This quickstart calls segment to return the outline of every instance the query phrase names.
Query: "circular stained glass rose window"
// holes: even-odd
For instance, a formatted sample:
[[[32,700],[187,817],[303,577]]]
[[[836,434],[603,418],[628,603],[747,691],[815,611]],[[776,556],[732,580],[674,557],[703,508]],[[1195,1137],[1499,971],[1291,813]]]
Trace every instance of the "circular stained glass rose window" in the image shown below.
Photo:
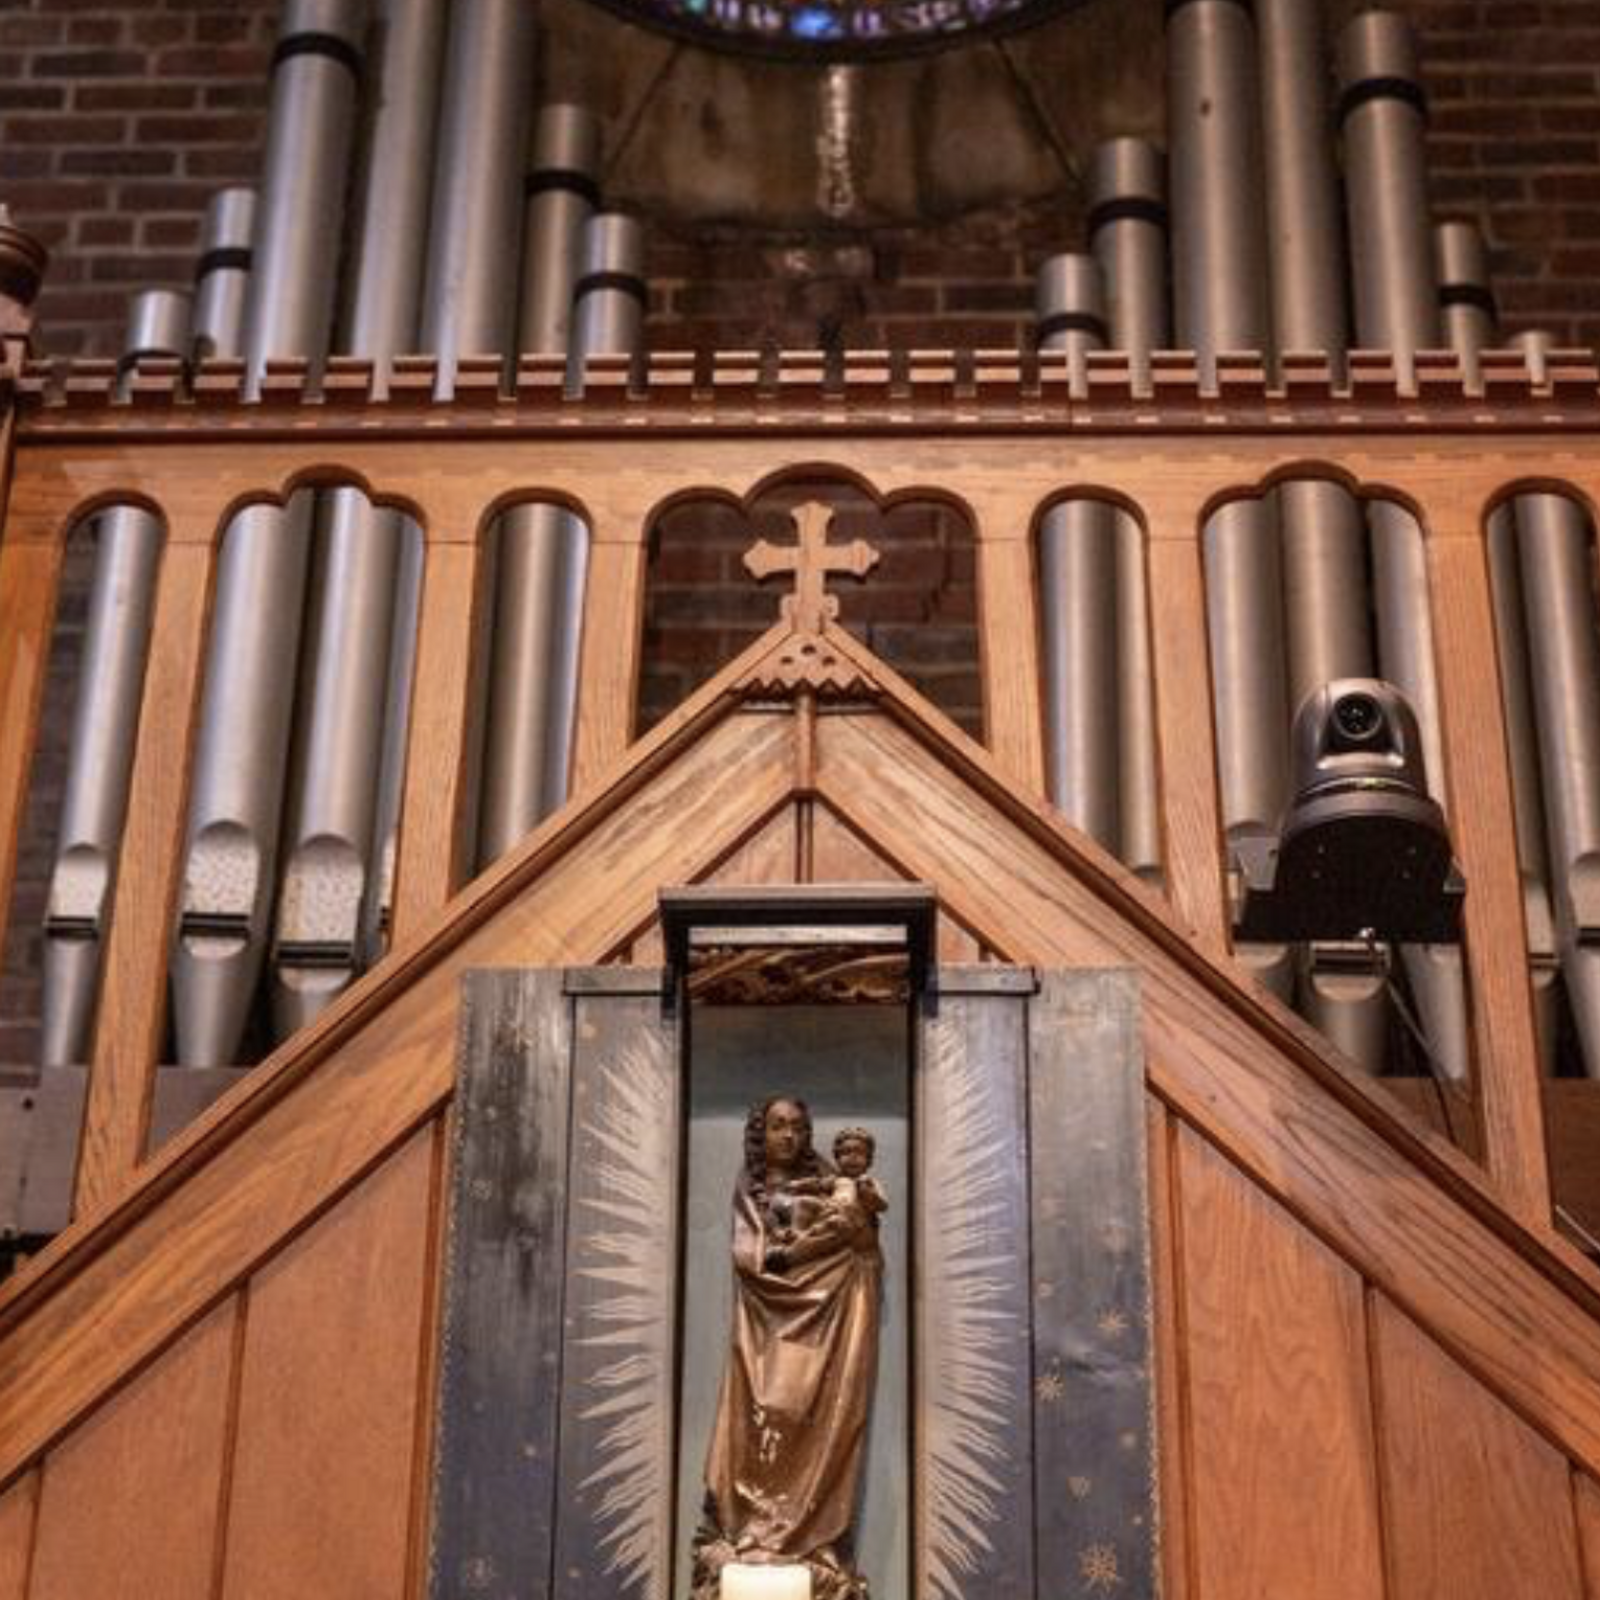
[[[599,0],[627,20],[689,36],[705,45],[756,54],[819,61],[893,57],[962,43],[977,34],[1017,28],[1071,10],[1084,0]]]

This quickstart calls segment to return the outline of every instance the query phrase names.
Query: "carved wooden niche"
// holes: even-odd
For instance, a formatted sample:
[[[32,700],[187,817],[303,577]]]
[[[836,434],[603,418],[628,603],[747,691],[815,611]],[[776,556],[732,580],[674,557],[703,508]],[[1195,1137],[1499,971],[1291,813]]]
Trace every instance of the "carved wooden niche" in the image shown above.
[[[473,973],[466,979],[435,1485],[431,1600],[688,1600],[688,1557],[729,1325],[728,1207],[748,1105],[778,1091],[808,1100],[820,1152],[846,1123],[864,1123],[879,1140],[874,1170],[889,1196],[882,1337],[855,1557],[877,1600],[986,1600],[1071,1593],[1143,1598],[1157,1594],[1151,1346],[1137,981],[1133,974],[934,965],[932,891],[898,883],[841,890],[683,891],[663,902],[668,968]]]

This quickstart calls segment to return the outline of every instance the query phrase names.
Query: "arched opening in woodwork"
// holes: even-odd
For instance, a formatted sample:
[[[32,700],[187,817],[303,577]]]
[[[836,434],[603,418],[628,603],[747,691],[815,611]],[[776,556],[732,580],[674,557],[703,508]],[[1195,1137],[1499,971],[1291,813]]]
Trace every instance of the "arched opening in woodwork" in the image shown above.
[[[842,624],[974,738],[983,738],[982,693],[976,615],[975,541],[969,520],[946,497],[916,492],[879,499],[868,486],[842,473],[806,468],[765,481],[742,504],[723,492],[680,497],[665,508],[652,525],[638,716],[639,730],[648,729],[771,626],[778,618],[778,597],[758,586],[741,565],[744,553],[761,537],[785,545],[794,539],[789,513],[799,504],[819,499],[836,510],[830,536],[836,544],[863,537],[880,552],[880,561],[864,583],[835,582]]]
[[[1259,490],[1215,505],[1203,529],[1202,542],[1223,843],[1232,882],[1240,888],[1239,865],[1252,840],[1276,839],[1296,787],[1290,731],[1300,707],[1329,681],[1380,678],[1400,691],[1417,717],[1428,790],[1444,809],[1453,833],[1425,530],[1409,505],[1315,464],[1283,473]],[[1476,1145],[1469,1088],[1474,1074],[1474,1043],[1465,957],[1461,946],[1331,938],[1300,944],[1236,943],[1236,953],[1265,987],[1301,1012],[1352,1062],[1370,1076],[1417,1083],[1401,1094],[1459,1144]]]
[[[1038,615],[1041,708],[1047,795],[1069,820],[1150,882],[1159,884],[1163,868],[1145,530],[1133,510],[1108,496],[1073,491],[1042,506],[1034,527],[1034,581]]]
[[[1512,791],[1552,1182],[1558,1216],[1591,1251],[1600,1232],[1600,1191],[1592,1177],[1600,1130],[1600,874],[1600,650],[1595,525],[1587,499],[1564,485],[1540,482],[1510,486],[1491,507],[1484,526]]]

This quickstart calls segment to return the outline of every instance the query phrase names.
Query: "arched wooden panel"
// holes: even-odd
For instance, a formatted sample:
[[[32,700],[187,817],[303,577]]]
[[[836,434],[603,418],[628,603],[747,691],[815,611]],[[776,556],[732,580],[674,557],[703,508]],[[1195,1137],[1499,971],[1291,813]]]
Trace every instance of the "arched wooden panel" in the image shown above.
[[[46,1457],[42,1473],[29,1600],[211,1600],[227,1442],[238,1301],[232,1296],[99,1409]]]
[[[25,1600],[32,1551],[38,1495],[38,1472],[35,1468],[23,1475],[0,1497],[0,1600]]]
[[[250,1282],[241,1361],[238,1437],[232,1475],[222,1600],[391,1600],[405,1593],[417,1410],[419,1397],[426,1278],[430,1268],[437,1135],[427,1126]]]
[[[1392,1600],[1506,1600],[1512,1596],[1543,1600],[1584,1600],[1567,1461],[1383,1296],[1373,1297],[1375,1374],[1378,1396],[1381,1465]]]
[[[1178,1185],[1182,1269],[1181,1306],[1191,1440],[1192,1534],[1199,1600],[1385,1600],[1361,1280],[1198,1135],[1186,1129],[1179,1140]]]

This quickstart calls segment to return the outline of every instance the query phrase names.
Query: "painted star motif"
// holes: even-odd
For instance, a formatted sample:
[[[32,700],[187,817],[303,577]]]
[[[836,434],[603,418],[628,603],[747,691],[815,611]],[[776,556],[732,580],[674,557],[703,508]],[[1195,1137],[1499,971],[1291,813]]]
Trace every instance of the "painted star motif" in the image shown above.
[[[1057,1404],[1063,1399],[1065,1392],[1065,1384],[1062,1375],[1058,1369],[1053,1368],[1041,1374],[1036,1380],[1035,1387],[1036,1398],[1043,1404]]]
[[[1126,1332],[1129,1326],[1129,1320],[1125,1312],[1112,1308],[1102,1312],[1097,1320],[1097,1326],[1101,1334],[1107,1338],[1115,1338]]]
[[[1096,1544],[1088,1547],[1080,1553],[1080,1569],[1086,1589],[1096,1592],[1110,1593],[1123,1581],[1115,1549],[1110,1545]]]
[[[1087,1498],[1092,1488],[1092,1482],[1087,1476],[1071,1476],[1067,1481],[1068,1492],[1074,1499],[1081,1500]]]

